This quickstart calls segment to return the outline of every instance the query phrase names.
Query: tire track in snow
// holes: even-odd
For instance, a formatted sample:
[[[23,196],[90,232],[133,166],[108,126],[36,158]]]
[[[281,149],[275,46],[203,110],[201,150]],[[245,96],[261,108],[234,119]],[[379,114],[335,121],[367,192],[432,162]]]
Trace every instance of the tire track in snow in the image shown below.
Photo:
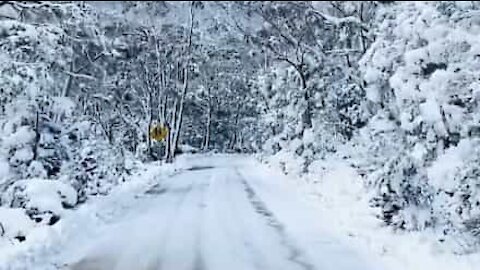
[[[202,240],[201,237],[201,230],[200,226],[202,222],[203,208],[206,190],[208,189],[210,183],[202,182],[203,177],[198,177],[197,173],[186,173],[180,181],[180,185],[168,189],[167,194],[171,194],[174,196],[182,196],[181,201],[177,204],[172,212],[169,224],[163,235],[161,242],[163,246],[161,252],[159,252],[159,261],[157,269],[163,269],[167,270],[174,269],[174,264],[178,263],[178,269],[183,269],[204,270],[206,269],[201,247]],[[177,254],[185,254],[185,258],[181,261],[178,261]]]
[[[165,196],[170,195],[181,194],[175,203],[173,207],[170,208],[170,212],[168,216],[170,220],[169,225],[164,221],[164,226],[161,238],[160,239],[161,247],[159,253],[158,258],[155,264],[155,269],[162,270],[162,252],[164,252],[166,242],[171,230],[173,227],[170,223],[175,221],[178,217],[176,214],[184,203],[187,197],[193,188],[193,183],[191,183],[186,187],[182,188],[160,187],[158,194],[152,193],[158,196]]]
[[[273,228],[279,237],[282,245],[288,249],[289,255],[288,260],[296,264],[305,270],[315,270],[314,266],[308,262],[302,259],[303,253],[300,248],[296,247],[293,243],[289,238],[285,230],[285,228],[268,208],[264,202],[260,198],[251,186],[247,181],[240,173],[236,167],[235,171],[239,178],[243,186],[249,200],[252,205],[257,213],[267,220],[267,225]]]
[[[203,233],[204,241],[204,253],[207,267],[205,269],[214,270],[222,270],[226,269],[233,270],[254,270],[249,263],[248,257],[242,244],[243,237],[239,232],[239,212],[232,208],[231,183],[231,177],[228,176],[226,169],[221,169],[214,172],[209,180],[210,186],[206,194],[207,204],[204,213]]]
[[[196,227],[195,234],[195,238],[194,242],[195,248],[194,263],[193,270],[206,270],[205,260],[204,260],[201,249],[202,239],[202,224],[204,213],[204,208],[206,207],[205,196],[206,191],[209,187],[211,183],[205,183],[200,186],[201,190],[200,200],[197,205],[198,211],[197,210],[196,220],[200,220]]]
[[[253,269],[258,270],[266,269],[262,264],[261,256],[261,252],[255,248],[255,244],[252,240],[248,238],[252,232],[248,230],[244,221],[243,220],[244,216],[237,214],[231,215],[234,224],[238,225],[239,231],[242,238],[240,242],[240,246],[246,249],[246,252],[251,260],[250,262]],[[236,180],[228,177],[232,174],[230,173],[224,176],[227,183],[227,187],[226,192],[227,198],[226,203],[231,211],[231,213],[242,213],[242,206],[237,204],[239,199],[236,199],[236,195],[239,196],[244,196],[241,194],[241,190],[237,190],[233,182]]]
[[[163,213],[162,219],[157,224],[158,228],[152,228],[152,231],[149,231],[150,235],[150,241],[156,241],[159,245],[157,246],[160,251],[156,257],[147,265],[144,265],[138,269],[153,270],[160,270],[162,262],[162,250],[164,249],[166,240],[172,227],[169,222],[173,222],[177,219],[177,213],[184,203],[189,194],[193,188],[193,183],[190,183],[185,186],[175,187],[174,182],[168,181],[169,184],[165,186],[159,185],[155,188],[157,191],[152,191],[146,194],[151,198],[144,197],[145,201],[158,204],[163,203],[166,205],[172,205],[172,207],[163,208],[167,211]],[[99,254],[89,254],[88,256],[70,264],[66,264],[67,269],[83,270],[106,269],[124,269],[122,265],[123,254],[119,253],[120,257],[114,256],[103,257],[105,256],[98,257]],[[151,209],[148,212],[141,214],[141,217],[146,214],[150,213]],[[166,223],[166,220],[171,221]],[[132,233],[136,233],[134,230]]]

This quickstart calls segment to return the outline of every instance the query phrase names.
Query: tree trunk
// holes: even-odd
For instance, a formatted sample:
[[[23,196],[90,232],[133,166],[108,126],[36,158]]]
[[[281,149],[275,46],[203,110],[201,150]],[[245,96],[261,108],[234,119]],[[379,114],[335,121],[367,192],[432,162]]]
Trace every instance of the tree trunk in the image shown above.
[[[73,76],[72,76],[69,74],[67,74],[67,80],[65,84],[65,86],[63,90],[62,95],[64,97],[68,97],[69,95],[70,90],[73,82]],[[74,72],[74,57],[72,57],[72,61],[70,63],[69,72],[72,73]]]
[[[33,149],[33,160],[36,160],[38,157],[38,149],[40,140],[39,119],[39,113],[37,110],[36,114],[35,131],[35,139]]]
[[[311,99],[311,95],[310,90],[308,87],[306,75],[303,66],[303,62],[297,64],[291,61],[287,58],[281,58],[293,67],[297,72],[300,78],[301,82],[301,91],[303,91],[303,97],[306,104],[306,109],[302,112],[301,121],[302,127],[301,131],[299,135],[303,137],[304,130],[312,127],[312,113],[313,105]]]
[[[172,160],[175,155],[175,152],[178,147],[179,140],[183,119],[183,112],[185,101],[185,99],[188,87],[188,66],[185,70],[184,79],[184,84],[180,98],[179,108],[178,110],[176,122],[174,123],[175,125],[173,136],[173,140],[172,142],[170,151],[171,151],[170,157]]]
[[[173,155],[174,151],[172,151],[174,138],[174,135],[176,131],[175,129],[175,125],[177,116],[178,106],[178,98],[176,98],[174,103],[171,115],[171,122],[170,120],[171,125],[167,123],[168,124],[169,132],[166,141],[167,143],[165,151],[165,160],[168,164],[169,163],[173,161]]]
[[[366,37],[365,36],[363,27],[360,27],[361,40],[362,48],[362,52],[365,53],[367,49],[366,41]],[[364,5],[362,2],[360,5],[360,22],[363,23],[363,11]]]
[[[312,128],[312,111],[313,105],[311,99],[310,90],[307,88],[306,83],[302,85],[305,87],[302,89],[304,92],[304,97],[306,105],[306,107],[302,115],[302,129],[301,134],[303,137],[303,131],[306,129]]]
[[[234,125],[235,127],[231,142],[229,148],[233,150],[234,149],[237,138],[238,129],[238,125],[240,113],[241,106],[239,103],[237,107],[237,112],[236,112]]]
[[[149,120],[147,130],[147,141],[148,153],[151,158],[154,158],[152,147],[152,140],[150,137],[150,130],[152,126],[153,120],[153,99],[152,94],[153,93],[149,92]]]
[[[208,88],[208,102],[207,107],[208,105],[207,112],[207,121],[206,126],[205,137],[204,141],[203,150],[206,151],[209,149],[210,141],[211,130],[212,116],[212,110],[211,93],[210,88]]]
[[[190,62],[190,56],[191,52],[193,31],[194,23],[194,12],[193,1],[191,2],[190,11],[191,21],[189,35],[188,34],[187,57],[187,61],[183,70],[178,70],[179,74],[183,71],[183,88],[180,96],[180,100],[178,106],[178,111],[177,106],[178,98],[175,103],[174,121],[172,121],[172,139],[170,143],[170,148],[167,154],[167,158],[166,162],[172,162],[176,151],[178,147],[181,131],[183,119],[183,113],[185,101],[186,94],[188,90],[188,86]],[[181,78],[181,76],[178,77]]]
[[[204,143],[203,150],[207,151],[209,149],[210,145],[211,128],[212,118],[211,108],[209,107],[207,119],[206,130],[205,139]]]

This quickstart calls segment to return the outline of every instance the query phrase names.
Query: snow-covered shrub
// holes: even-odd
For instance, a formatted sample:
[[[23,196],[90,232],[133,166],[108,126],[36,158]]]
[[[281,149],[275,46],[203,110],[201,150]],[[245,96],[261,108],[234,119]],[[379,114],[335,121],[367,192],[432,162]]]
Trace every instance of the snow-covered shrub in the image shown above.
[[[79,102],[78,93],[85,88],[83,82],[87,81],[92,85],[99,86],[90,74],[95,72],[91,65],[86,65],[86,59],[94,52],[104,54],[103,49],[88,38],[99,34],[92,27],[95,15],[87,5],[72,3],[33,3],[26,5],[9,2],[4,6],[15,6],[22,14],[22,19],[0,18],[0,58],[2,63],[0,71],[0,202],[2,206],[17,207],[26,209],[30,217],[46,223],[52,223],[57,220],[63,207],[73,207],[88,194],[104,193],[118,181],[118,176],[125,172],[125,154],[117,147],[108,146],[104,136],[92,131],[92,118],[84,122],[86,105]]]
[[[69,184],[54,180],[34,179],[22,180],[17,181],[8,187],[8,188],[2,196],[3,205],[14,208],[23,208],[30,217],[37,222],[49,224],[55,223],[63,213],[63,208],[70,208],[76,205],[77,201],[77,192]]]
[[[2,238],[10,239],[16,239],[19,241],[23,241],[27,235],[29,231],[33,228],[35,223],[25,214],[25,210],[21,209],[10,208],[4,207],[0,207],[0,244]]]
[[[475,208],[478,185],[474,184],[478,146],[476,142],[479,119],[478,93],[479,89],[477,70],[480,66],[478,44],[480,24],[471,14],[480,8],[476,3],[405,2],[385,6],[379,13],[376,40],[364,56],[360,63],[366,85],[366,96],[372,118],[367,127],[359,133],[357,143],[365,147],[370,157],[365,156],[360,166],[371,171],[367,180],[378,190],[373,202],[383,209],[383,221],[403,229],[422,229],[428,226],[441,225],[464,229],[463,222],[478,218]],[[381,125],[388,128],[385,136],[373,133],[379,123],[378,116],[383,119]]]
[[[462,140],[458,145],[447,150],[427,169],[427,171],[431,185],[435,188],[436,192],[433,203],[433,210],[436,216],[441,217],[440,221],[447,231],[469,231],[476,236],[480,236],[478,232],[480,225],[479,221],[480,215],[480,190],[478,185],[478,181],[480,174],[478,167],[480,160],[480,140],[476,138]]]
[[[105,195],[116,185],[124,181],[124,177],[137,167],[135,160],[139,159],[139,156],[124,150],[111,144],[107,141],[95,133],[95,125],[88,121],[78,121],[69,128],[61,137],[61,142],[66,148],[68,155],[67,162],[64,162],[61,169],[61,178],[70,183],[78,193],[79,202],[83,202],[91,195]],[[137,149],[138,152],[142,148],[141,145]]]
[[[63,30],[52,24],[38,24],[7,19],[0,22],[0,32],[2,36],[2,41],[0,45],[0,55],[2,62],[0,69],[0,121],[0,149],[1,155],[6,157],[11,167],[11,172],[15,174],[14,178],[24,178],[30,176],[44,176],[45,172],[49,177],[58,172],[60,156],[59,149],[53,147],[58,144],[54,138],[61,128],[63,117],[57,108],[59,103],[52,97],[59,92],[60,84],[54,82],[61,70],[65,68],[65,61],[61,60],[71,51],[64,45],[62,40]],[[55,50],[55,54],[50,53]]]
[[[92,195],[105,195],[114,186],[123,181],[123,175],[128,171],[125,167],[125,158],[119,150],[115,149],[109,144],[101,140],[86,140],[81,143],[81,148],[72,154],[71,159],[62,169],[62,177],[68,178],[68,180],[78,193],[79,201],[82,202],[86,200],[87,196]]]

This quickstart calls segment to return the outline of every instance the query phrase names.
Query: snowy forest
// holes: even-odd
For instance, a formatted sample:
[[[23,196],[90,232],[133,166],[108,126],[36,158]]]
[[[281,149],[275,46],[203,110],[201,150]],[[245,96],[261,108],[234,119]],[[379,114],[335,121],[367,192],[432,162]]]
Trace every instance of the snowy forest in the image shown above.
[[[101,1],[0,1],[0,251],[24,244],[33,228],[49,228],[90,202],[109,195],[113,190],[129,182],[148,164],[167,168],[185,156],[222,155],[250,156],[288,176],[313,185],[322,178],[320,191],[335,200],[355,201],[350,195],[364,197],[378,226],[393,235],[421,235],[438,244],[451,247],[445,253],[457,256],[480,256],[480,4],[474,1],[399,2],[395,1],[285,1],[185,1],[181,2]],[[355,175],[352,183],[326,177],[339,167]],[[150,135],[153,126],[160,126],[169,131],[158,141]],[[357,185],[360,191],[354,193],[352,185]]]

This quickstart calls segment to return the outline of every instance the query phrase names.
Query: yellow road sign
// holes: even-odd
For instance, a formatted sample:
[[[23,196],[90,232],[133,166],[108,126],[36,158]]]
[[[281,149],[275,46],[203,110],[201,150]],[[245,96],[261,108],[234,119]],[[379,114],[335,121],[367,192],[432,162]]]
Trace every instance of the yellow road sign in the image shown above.
[[[168,128],[164,126],[158,125],[157,125],[150,128],[150,132],[149,135],[151,139],[158,141],[164,141],[168,134]]]

